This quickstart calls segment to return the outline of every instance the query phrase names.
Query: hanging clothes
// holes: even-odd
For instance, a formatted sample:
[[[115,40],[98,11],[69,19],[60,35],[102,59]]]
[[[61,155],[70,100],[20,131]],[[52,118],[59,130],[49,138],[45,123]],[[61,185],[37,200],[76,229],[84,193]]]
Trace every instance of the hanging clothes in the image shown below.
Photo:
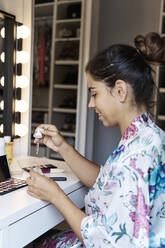
[[[47,23],[46,21],[38,21],[40,22],[36,22],[34,36],[34,60],[33,73],[34,85],[40,86],[43,87],[48,87],[49,85],[49,80],[51,55],[50,56],[51,46],[52,24],[51,22]]]
[[[39,79],[39,84],[42,86],[46,86],[44,71],[45,61],[45,55],[46,51],[45,42],[45,31],[44,26],[41,31],[41,42],[38,48],[38,54],[39,54],[38,58],[39,62],[38,60],[39,66],[39,73],[38,71],[39,75],[38,77]]]

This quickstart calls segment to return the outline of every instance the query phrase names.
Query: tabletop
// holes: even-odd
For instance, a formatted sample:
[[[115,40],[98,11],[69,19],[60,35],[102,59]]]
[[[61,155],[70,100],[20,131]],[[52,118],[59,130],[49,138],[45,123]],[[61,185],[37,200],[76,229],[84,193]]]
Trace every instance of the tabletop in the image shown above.
[[[45,201],[34,198],[27,194],[27,185],[26,187],[19,189],[4,195],[0,195],[0,244],[3,244],[3,248],[10,248],[8,247],[17,248],[22,247],[41,235],[45,232],[61,222],[63,218],[53,205]],[[59,185],[73,202],[79,207],[82,208],[84,205],[84,197],[87,191],[87,190],[64,162],[53,161],[49,161],[39,158],[39,163],[50,162],[56,164],[58,168],[63,168],[64,172],[58,174],[58,176],[63,176],[67,177],[67,181],[57,182]],[[14,171],[14,167],[10,170],[13,171],[14,177],[22,178],[26,178],[29,174],[26,172],[22,172],[21,166],[25,166],[29,166],[29,160],[31,164],[32,158],[28,157],[21,160],[21,159],[17,158],[21,165],[18,169],[17,166],[19,165],[15,166],[18,176]],[[13,247],[13,242],[16,244]],[[12,245],[8,242],[12,242]],[[37,158],[36,163],[37,165]]]

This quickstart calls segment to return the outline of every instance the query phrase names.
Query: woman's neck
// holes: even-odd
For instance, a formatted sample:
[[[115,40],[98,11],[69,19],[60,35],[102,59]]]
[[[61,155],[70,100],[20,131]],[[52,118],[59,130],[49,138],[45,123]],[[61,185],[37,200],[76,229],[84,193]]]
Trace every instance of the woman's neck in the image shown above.
[[[119,125],[122,136],[123,135],[127,127],[128,128],[129,126],[135,118],[145,113],[146,112],[147,112],[146,108],[142,107],[133,111],[127,111],[127,113],[121,115],[123,116],[121,117]]]

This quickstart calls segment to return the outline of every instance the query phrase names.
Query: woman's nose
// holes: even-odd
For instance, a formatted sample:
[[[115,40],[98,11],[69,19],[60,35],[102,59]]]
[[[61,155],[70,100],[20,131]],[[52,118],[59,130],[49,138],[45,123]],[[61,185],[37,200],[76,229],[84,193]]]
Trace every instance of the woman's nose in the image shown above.
[[[95,108],[95,103],[93,99],[91,97],[88,104],[89,109],[90,108]]]

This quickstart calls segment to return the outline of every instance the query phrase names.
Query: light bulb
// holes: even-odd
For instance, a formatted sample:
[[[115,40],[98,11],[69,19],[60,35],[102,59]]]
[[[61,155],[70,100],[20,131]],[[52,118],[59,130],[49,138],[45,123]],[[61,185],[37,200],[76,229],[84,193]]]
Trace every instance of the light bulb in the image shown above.
[[[29,54],[25,51],[17,51],[16,54],[16,62],[18,63],[22,63],[23,64],[28,62],[29,58]]]
[[[4,103],[3,99],[0,103],[0,109],[3,110],[4,110]]]
[[[28,78],[26,76],[22,75],[20,76],[16,75],[16,88],[26,88],[28,86],[29,82]],[[3,88],[4,86],[4,77],[3,75],[0,79],[0,83]]]
[[[23,124],[19,124],[15,123],[15,135],[17,135],[21,137],[25,136],[27,133],[27,127]]]
[[[22,75],[20,76],[16,76],[16,88],[26,88],[28,86],[29,82],[28,78],[26,76]]]
[[[4,27],[0,29],[2,30],[0,31],[2,39],[3,38],[5,38],[5,28]]]
[[[0,57],[2,62],[4,63],[5,61],[5,54],[6,53],[2,52]]]
[[[26,112],[28,108],[28,106],[26,102],[27,101],[21,100],[16,100],[15,107],[16,112],[22,112],[20,113],[25,112]]]
[[[0,127],[0,132],[3,133],[3,124],[1,124]]]
[[[28,37],[30,33],[30,31],[28,27],[24,25],[20,25],[22,26],[17,26],[17,39],[21,39],[20,38],[24,39]]]
[[[4,76],[2,76],[0,80],[0,83],[3,88],[4,86]]]

